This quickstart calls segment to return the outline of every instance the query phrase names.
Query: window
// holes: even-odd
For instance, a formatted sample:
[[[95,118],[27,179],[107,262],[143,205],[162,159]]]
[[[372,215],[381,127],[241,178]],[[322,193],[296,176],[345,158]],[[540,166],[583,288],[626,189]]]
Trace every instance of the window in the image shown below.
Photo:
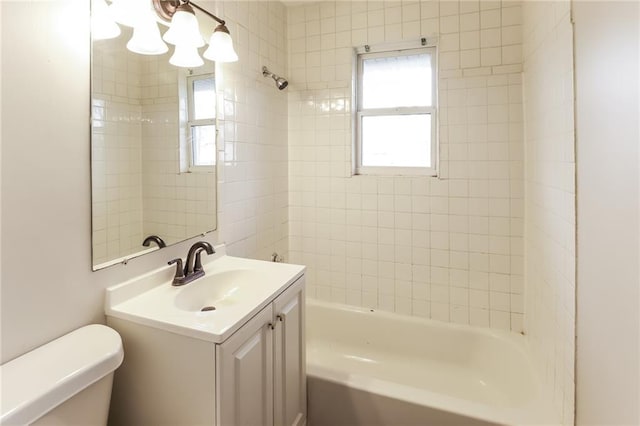
[[[216,102],[215,81],[212,74],[187,76],[187,93],[188,107],[187,114],[188,118],[187,122],[188,140],[190,140],[190,171],[200,171],[210,170],[212,166],[215,166],[216,158]]]
[[[434,47],[420,48],[358,54],[357,61],[356,166],[356,174],[377,174],[398,175],[411,174],[436,175],[436,137],[437,133],[436,106],[436,56]]]

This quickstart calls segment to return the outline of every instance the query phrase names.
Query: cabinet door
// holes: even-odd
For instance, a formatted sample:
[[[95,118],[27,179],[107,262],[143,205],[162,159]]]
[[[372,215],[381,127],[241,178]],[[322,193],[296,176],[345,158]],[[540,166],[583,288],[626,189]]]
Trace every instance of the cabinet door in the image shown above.
[[[276,426],[300,426],[306,423],[306,368],[305,345],[305,312],[304,275],[278,297],[274,302],[275,327],[274,370],[274,421]]]
[[[273,314],[272,305],[268,305],[220,346],[217,357],[217,364],[218,378],[216,387],[218,396],[217,424],[223,426],[273,426],[273,332],[271,321]]]

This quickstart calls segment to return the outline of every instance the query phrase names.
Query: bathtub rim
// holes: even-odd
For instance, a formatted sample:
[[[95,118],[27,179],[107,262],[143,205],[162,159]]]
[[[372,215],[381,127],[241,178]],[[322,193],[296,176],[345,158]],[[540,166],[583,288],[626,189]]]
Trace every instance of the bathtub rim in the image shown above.
[[[317,299],[307,297],[306,301],[306,305],[352,312],[368,314],[372,314],[383,318],[395,320],[399,319],[417,324],[421,324],[439,328],[454,330],[464,332],[471,332],[484,335],[493,338],[506,340],[513,344],[519,349],[524,351],[524,354],[528,356],[527,350],[529,343],[526,334],[500,329],[441,321],[429,318],[387,311],[381,309],[369,308],[334,302],[329,302]]]

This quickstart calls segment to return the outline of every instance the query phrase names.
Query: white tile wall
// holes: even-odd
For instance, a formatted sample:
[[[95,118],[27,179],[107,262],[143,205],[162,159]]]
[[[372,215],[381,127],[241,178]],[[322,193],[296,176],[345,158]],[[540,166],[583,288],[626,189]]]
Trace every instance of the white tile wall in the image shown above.
[[[308,265],[308,289],[311,297],[460,323],[523,331],[523,156],[521,78],[521,5],[517,2],[435,2],[325,1],[288,8],[289,76],[289,187],[291,260]],[[351,133],[352,47],[373,43],[415,40],[422,36],[439,36],[440,178],[351,176],[352,162]]]
[[[140,160],[141,150],[141,117],[139,76],[140,56],[127,52],[125,46],[126,40],[122,37],[118,39],[99,41],[94,44],[92,76],[93,91],[92,108],[93,126],[92,149],[92,184],[94,189],[92,195],[93,263],[97,264],[138,251],[143,238],[142,229],[142,172]]]
[[[277,90],[273,81],[262,76],[262,66],[266,66],[275,73],[287,76],[286,36],[286,10],[282,3],[275,1],[210,2],[204,1],[202,5],[225,20],[234,40],[234,46],[241,60],[235,63],[224,64],[217,69],[217,84],[222,97],[219,101],[222,123],[220,138],[225,143],[219,145],[218,187],[219,193],[218,201],[219,239],[227,243],[229,254],[269,260],[275,250],[289,262],[288,250],[287,111],[287,92]]]
[[[569,1],[552,2],[525,2],[524,7],[523,37],[524,43],[524,104],[526,127],[525,178],[525,229],[526,329],[536,363],[549,395],[553,395],[556,410],[565,424],[574,424],[575,297],[575,189],[573,65],[573,39]]]

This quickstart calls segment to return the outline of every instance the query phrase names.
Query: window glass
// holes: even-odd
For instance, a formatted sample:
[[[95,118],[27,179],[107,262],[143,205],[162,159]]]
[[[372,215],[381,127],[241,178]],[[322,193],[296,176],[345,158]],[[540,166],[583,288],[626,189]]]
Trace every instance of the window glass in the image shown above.
[[[430,141],[431,137],[431,118],[429,114],[417,114],[415,115],[376,116],[363,116],[362,121],[362,137],[367,143],[363,145],[362,156],[362,166],[419,167],[431,167]]]
[[[193,166],[210,166],[215,165],[215,125],[201,125],[191,127],[193,159]]]
[[[216,108],[216,101],[214,80],[213,77],[207,78],[193,80],[193,115],[192,120],[209,119],[215,118]]]
[[[204,75],[196,75],[187,77],[188,87],[188,100],[189,104],[188,113],[188,135],[190,138],[190,150],[191,154],[190,171],[209,171],[203,167],[210,167],[215,165],[216,161],[216,103],[215,80],[213,74],[206,74]]]
[[[431,55],[427,53],[398,56],[375,57],[362,60],[362,108],[386,108],[400,106],[410,107],[417,106],[432,106],[432,96]]]

